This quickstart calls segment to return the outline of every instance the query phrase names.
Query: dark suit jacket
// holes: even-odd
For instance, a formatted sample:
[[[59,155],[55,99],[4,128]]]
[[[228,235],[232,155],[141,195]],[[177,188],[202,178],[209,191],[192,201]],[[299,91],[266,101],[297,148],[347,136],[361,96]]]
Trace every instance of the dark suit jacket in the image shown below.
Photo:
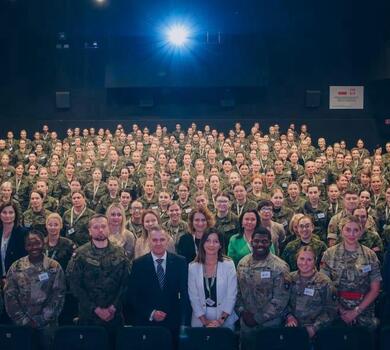
[[[17,260],[22,257],[27,255],[27,252],[25,251],[24,242],[25,236],[27,231],[23,227],[17,226],[19,227],[14,227],[9,240],[6,253],[5,262],[5,267],[6,271],[3,271],[1,262],[0,265],[0,278],[7,273],[10,266]],[[0,244],[3,235],[3,231],[1,228],[0,233]],[[2,259],[1,254],[1,249],[0,252],[0,259]]]
[[[189,309],[188,286],[188,270],[186,262],[184,258],[175,254],[167,252],[167,256],[165,276],[165,288],[161,289],[157,278],[156,271],[151,253],[145,255],[135,260],[133,263],[130,282],[132,308],[134,314],[135,325],[140,326],[163,326],[168,328],[173,331],[177,332],[180,326],[189,324],[189,318],[190,314]],[[166,312],[167,316],[165,320],[161,322],[150,321],[150,317],[153,310],[158,310]]]
[[[185,258],[188,264],[192,262],[196,256],[196,251],[194,239],[192,234],[188,233],[183,235],[182,235],[179,240],[177,246],[177,253]]]

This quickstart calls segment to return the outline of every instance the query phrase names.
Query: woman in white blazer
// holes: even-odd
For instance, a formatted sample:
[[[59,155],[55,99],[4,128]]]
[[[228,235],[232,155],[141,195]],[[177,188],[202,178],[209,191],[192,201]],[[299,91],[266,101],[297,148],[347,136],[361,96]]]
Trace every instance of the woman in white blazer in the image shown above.
[[[188,291],[191,304],[193,310],[191,324],[194,327],[227,327],[233,329],[235,322],[238,318],[234,311],[237,292],[237,279],[235,267],[233,262],[230,258],[223,256],[222,250],[223,235],[215,230],[209,229],[203,236],[200,242],[197,256],[194,261],[189,266],[188,287]]]

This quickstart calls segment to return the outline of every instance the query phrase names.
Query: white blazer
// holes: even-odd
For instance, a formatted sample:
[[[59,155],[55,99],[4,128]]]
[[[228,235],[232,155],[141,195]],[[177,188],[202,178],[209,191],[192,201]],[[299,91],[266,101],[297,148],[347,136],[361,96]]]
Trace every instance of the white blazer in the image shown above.
[[[218,262],[217,269],[216,283],[217,301],[216,309],[218,319],[221,315],[223,311],[230,315],[225,322],[225,327],[231,327],[238,318],[238,317],[234,311],[237,293],[237,278],[235,266],[233,261],[229,259],[222,262]],[[203,264],[194,262],[189,265],[188,286],[188,292],[193,312],[192,315],[191,325],[194,327],[201,327],[202,325],[199,317],[206,314],[206,298],[204,290]]]

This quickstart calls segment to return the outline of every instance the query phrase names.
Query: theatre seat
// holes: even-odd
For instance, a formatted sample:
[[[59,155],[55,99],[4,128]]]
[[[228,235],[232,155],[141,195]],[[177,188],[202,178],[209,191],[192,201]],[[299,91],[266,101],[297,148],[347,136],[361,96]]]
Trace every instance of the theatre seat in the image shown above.
[[[179,349],[182,350],[234,350],[238,349],[238,344],[237,339],[234,333],[230,329],[226,328],[187,328],[184,333],[180,335],[179,342]]]
[[[303,350],[309,350],[310,346],[309,338],[306,329],[297,327],[289,328],[291,327],[281,327],[277,328],[264,328],[259,330],[256,335],[256,349],[279,350],[292,350],[296,349]]]
[[[33,342],[33,331],[31,328],[8,325],[0,325],[0,350],[21,350],[19,349],[27,350],[31,350],[35,349]]]
[[[161,327],[135,327],[127,326],[118,330],[116,344],[116,350],[172,350],[172,337],[170,332],[168,329]]]
[[[390,349],[390,326],[385,326],[387,327],[382,328],[380,334],[380,350],[386,350]]]
[[[330,327],[322,329],[318,332],[315,343],[316,349],[321,350],[374,350],[374,340],[373,333],[366,328],[360,327]]]
[[[58,350],[108,350],[109,346],[108,335],[104,328],[100,327],[88,326],[65,326],[60,328],[55,332],[53,349]]]

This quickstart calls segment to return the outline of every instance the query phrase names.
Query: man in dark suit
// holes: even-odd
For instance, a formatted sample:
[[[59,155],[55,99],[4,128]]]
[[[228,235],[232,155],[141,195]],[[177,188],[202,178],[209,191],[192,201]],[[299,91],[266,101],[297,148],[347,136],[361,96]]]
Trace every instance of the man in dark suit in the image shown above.
[[[178,255],[167,252],[168,240],[168,235],[164,230],[157,226],[149,230],[149,241],[151,252],[135,260],[133,264],[131,276],[131,296],[134,315],[135,325],[140,326],[163,326],[171,330],[174,336],[178,334],[180,326],[189,325],[189,309],[188,288],[187,284],[188,274],[187,265],[185,259]]]

